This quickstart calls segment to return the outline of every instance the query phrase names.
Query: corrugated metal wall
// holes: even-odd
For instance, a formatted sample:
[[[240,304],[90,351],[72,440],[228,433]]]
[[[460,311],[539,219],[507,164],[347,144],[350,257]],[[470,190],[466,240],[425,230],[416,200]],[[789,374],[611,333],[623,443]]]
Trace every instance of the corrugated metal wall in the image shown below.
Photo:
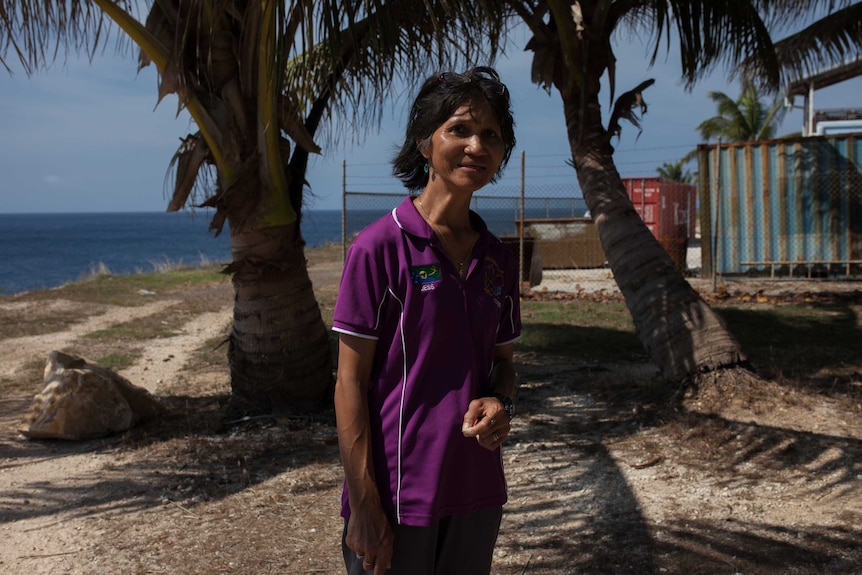
[[[803,273],[857,275],[862,261],[862,175],[859,170],[862,159],[862,133],[828,137],[814,137],[698,146],[698,184],[702,241],[703,273],[733,274],[762,273],[787,276]]]

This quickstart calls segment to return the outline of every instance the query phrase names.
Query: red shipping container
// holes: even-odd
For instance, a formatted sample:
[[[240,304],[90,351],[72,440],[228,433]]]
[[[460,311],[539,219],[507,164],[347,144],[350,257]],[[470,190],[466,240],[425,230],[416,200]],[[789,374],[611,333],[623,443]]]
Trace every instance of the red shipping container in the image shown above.
[[[684,272],[686,268],[686,254],[689,239],[694,237],[696,217],[696,186],[656,177],[648,178],[623,178],[627,193],[637,212],[650,230],[668,252],[677,267]]]

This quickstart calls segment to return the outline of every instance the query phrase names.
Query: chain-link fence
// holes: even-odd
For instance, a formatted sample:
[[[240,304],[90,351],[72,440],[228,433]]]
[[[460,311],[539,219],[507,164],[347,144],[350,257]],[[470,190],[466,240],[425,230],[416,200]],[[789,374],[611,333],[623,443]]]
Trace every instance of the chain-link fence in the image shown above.
[[[521,264],[521,279],[537,291],[592,291],[616,288],[596,231],[574,173],[568,183],[545,183],[539,175],[533,182],[524,178],[523,156],[517,184],[512,184],[512,179],[486,187],[472,197],[471,208],[481,215],[490,230],[508,245]],[[342,215],[342,240],[344,253],[354,236],[369,224],[393,209],[404,199],[406,193],[374,191],[392,183],[381,179],[379,166],[373,176],[366,167],[351,168],[356,174],[349,173],[345,164]],[[652,189],[638,195],[642,213],[652,214],[655,206],[649,205],[656,191]],[[654,182],[656,177],[638,181]],[[378,183],[369,185],[372,180]]]
[[[571,198],[547,196],[529,197],[473,194],[471,208],[480,214],[490,230],[509,246],[521,262],[522,280],[536,286],[542,283],[543,269],[550,268],[602,267],[604,261],[603,253],[594,232],[591,219],[584,216],[586,208],[583,198]],[[345,203],[343,229],[344,251],[354,235],[399,204],[406,194],[397,194],[345,191]],[[559,246],[574,234],[566,232],[566,227],[583,229],[584,240],[577,255],[571,257]],[[545,226],[542,241],[534,236],[534,229],[540,221],[551,222]]]
[[[703,271],[718,277],[765,277],[779,279],[857,279],[862,276],[862,176],[858,167],[862,156],[862,141],[851,135],[798,138],[764,142],[750,142],[699,147],[700,226],[703,231]]]
[[[622,179],[628,194],[645,223],[685,275],[714,279],[777,278],[818,278],[859,279],[862,275],[862,152],[862,140],[853,135],[799,138],[698,147],[698,187],[653,177]],[[574,291],[606,286],[612,277],[574,172],[564,183],[542,180],[548,165],[526,170],[522,153],[520,170],[510,167],[506,177],[474,194],[471,208],[481,215],[492,231],[509,245],[521,262],[522,280],[539,290]],[[350,239],[367,225],[395,207],[406,195],[398,181],[388,174],[389,165],[344,167],[342,240],[345,251]],[[395,191],[381,191],[388,186]]]
[[[573,171],[570,183],[542,183],[540,177],[531,182],[524,178],[523,156],[519,184],[500,183],[486,187],[472,197],[471,208],[481,215],[491,231],[509,245],[521,264],[522,280],[537,290],[560,291],[592,290],[607,286],[612,278],[595,226],[590,217]],[[657,178],[625,178],[624,182],[630,197],[647,225],[673,255],[681,269],[686,270],[692,266],[699,267],[699,260],[691,257],[689,247],[695,236],[695,187]],[[343,197],[343,249],[345,253],[350,240],[362,229],[397,206],[405,196],[405,192],[383,192],[353,188],[370,187],[364,182],[376,176],[358,175],[351,177],[345,165]],[[360,174],[368,174],[367,170],[355,169]]]

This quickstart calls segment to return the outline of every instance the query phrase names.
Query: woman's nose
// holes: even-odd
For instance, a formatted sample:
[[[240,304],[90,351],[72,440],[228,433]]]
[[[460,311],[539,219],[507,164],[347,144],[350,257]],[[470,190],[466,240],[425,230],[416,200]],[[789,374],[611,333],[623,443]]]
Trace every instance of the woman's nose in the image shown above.
[[[473,153],[477,153],[481,152],[485,150],[485,144],[480,134],[472,134],[467,140],[465,147],[465,149]]]

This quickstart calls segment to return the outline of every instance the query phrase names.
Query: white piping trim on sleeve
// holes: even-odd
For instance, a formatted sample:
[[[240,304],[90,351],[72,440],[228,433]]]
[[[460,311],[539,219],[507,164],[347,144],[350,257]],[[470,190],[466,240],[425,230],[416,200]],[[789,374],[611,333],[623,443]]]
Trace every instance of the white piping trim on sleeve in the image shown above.
[[[496,343],[495,346],[500,346],[510,344],[515,342],[522,338],[521,337],[520,335],[519,335],[514,338],[507,341]]]
[[[377,336],[369,335],[353,331],[343,328],[333,326],[331,329],[335,332],[358,337],[364,339],[374,340],[378,340],[380,338]]]

